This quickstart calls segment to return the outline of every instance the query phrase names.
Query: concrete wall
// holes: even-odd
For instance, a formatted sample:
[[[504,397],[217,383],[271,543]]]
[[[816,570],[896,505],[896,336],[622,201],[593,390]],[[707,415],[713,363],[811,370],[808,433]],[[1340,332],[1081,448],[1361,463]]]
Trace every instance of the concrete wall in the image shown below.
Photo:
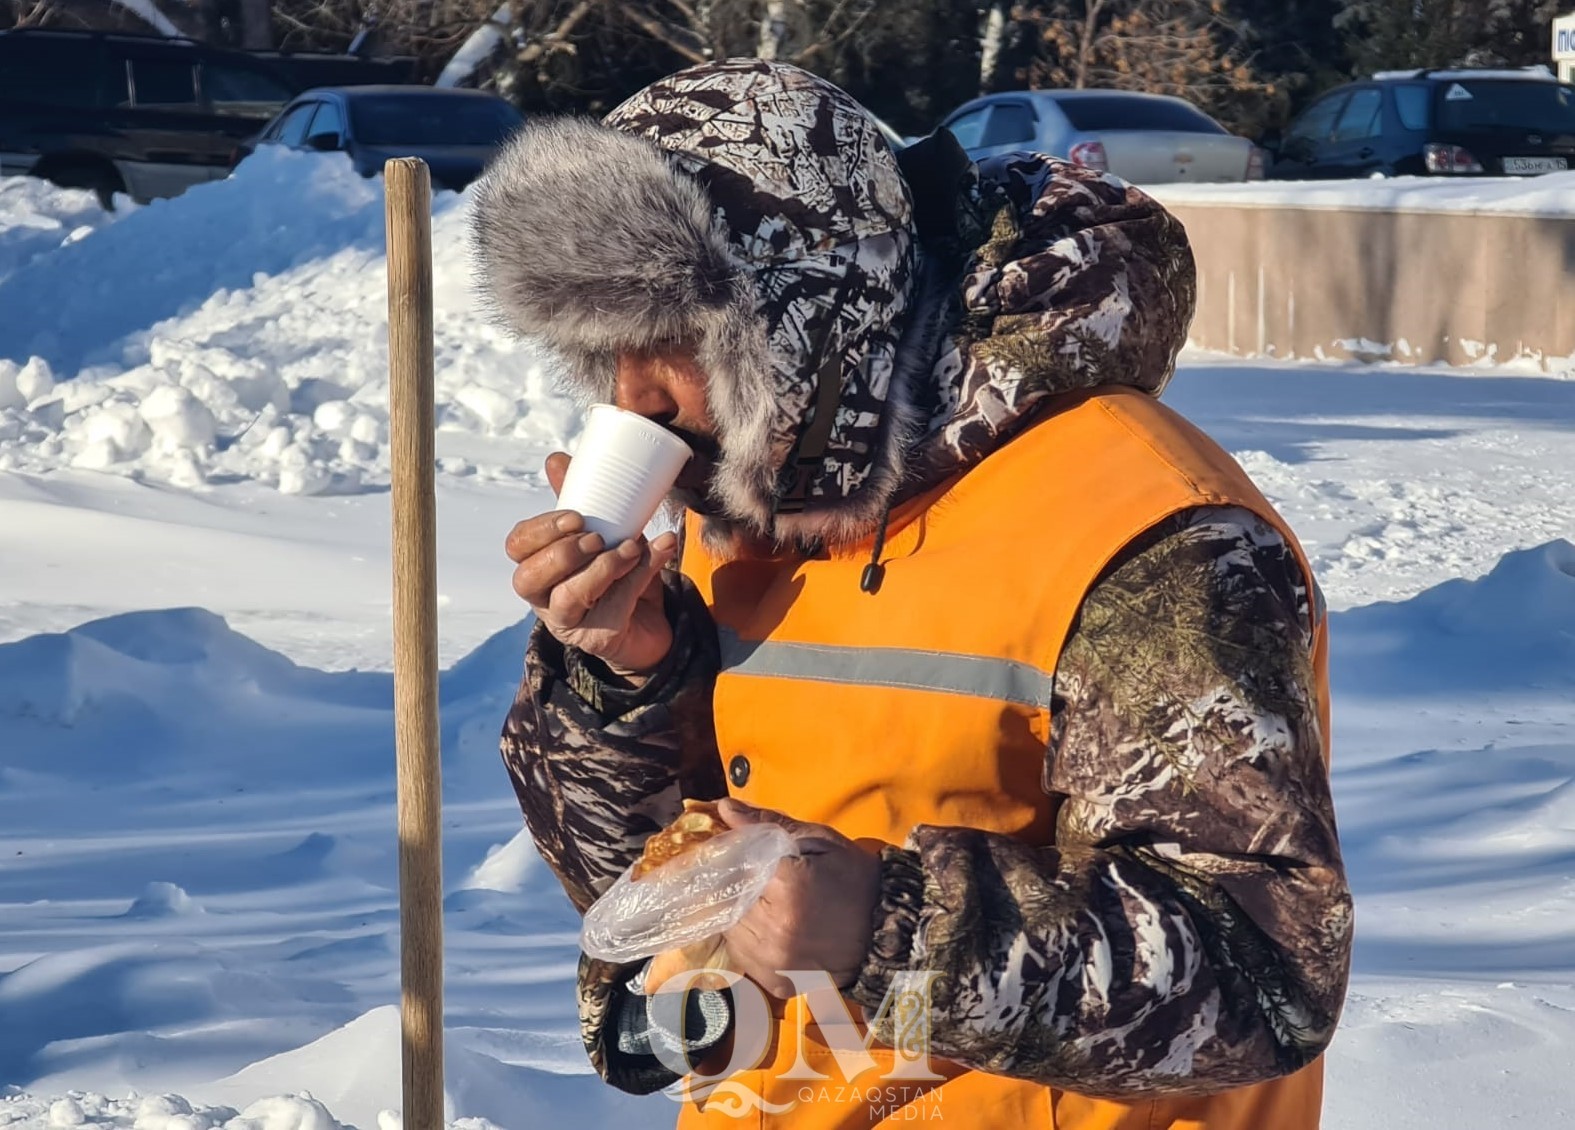
[[[1199,269],[1199,310],[1190,336],[1195,346],[1244,355],[1393,357],[1398,360],[1460,364],[1491,355],[1501,362],[1528,356],[1555,366],[1575,355],[1575,218],[1456,212],[1383,211],[1265,206],[1176,204],[1171,209],[1188,229]]]

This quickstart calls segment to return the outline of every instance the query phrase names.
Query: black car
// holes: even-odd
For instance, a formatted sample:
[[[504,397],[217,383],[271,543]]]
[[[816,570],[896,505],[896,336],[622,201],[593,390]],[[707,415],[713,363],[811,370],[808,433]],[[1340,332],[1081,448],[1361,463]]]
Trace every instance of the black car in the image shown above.
[[[1529,175],[1567,170],[1575,159],[1575,87],[1558,81],[1541,67],[1522,70],[1455,69],[1384,72],[1367,81],[1343,85],[1322,96],[1298,117],[1277,143],[1271,138],[1264,143],[1276,155],[1268,176],[1279,179],[1340,178],[1413,175]]]
[[[192,185],[226,176],[234,148],[268,122],[299,88],[267,63],[247,55],[184,40],[120,34],[27,29],[0,32],[0,174],[32,174],[65,186],[93,189],[108,208],[114,193],[125,193],[139,201],[176,195]]]
[[[404,156],[421,157],[429,166],[435,186],[459,191],[478,177],[502,144],[524,123],[515,106],[490,93],[461,89],[397,86],[367,86],[311,90],[301,95],[277,116],[255,141],[255,146],[277,144],[296,149],[347,153],[358,172],[369,177],[380,173],[388,158]]]

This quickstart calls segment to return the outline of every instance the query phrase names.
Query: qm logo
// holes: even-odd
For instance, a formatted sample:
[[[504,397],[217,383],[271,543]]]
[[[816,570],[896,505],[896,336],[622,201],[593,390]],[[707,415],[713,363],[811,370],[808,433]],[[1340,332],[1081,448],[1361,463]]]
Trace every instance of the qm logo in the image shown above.
[[[777,1024],[762,988],[733,971],[697,970],[670,980],[650,1003],[652,1020],[668,1031],[682,1031],[684,997],[698,978],[723,978],[732,992],[734,1008],[733,1044],[727,1063],[713,1074],[694,1073],[679,1050],[661,1045],[656,1052],[665,1067],[684,1078],[666,1093],[678,1102],[705,1101],[706,1109],[740,1119],[757,1112],[779,1116],[805,1104],[866,1105],[872,1120],[940,1120],[939,1095],[931,1092],[945,1077],[931,1067],[931,988],[939,973],[913,970],[897,974],[871,1024],[862,1032],[840,991],[824,970],[783,971],[801,1002],[794,1029],[775,1033],[794,1058],[786,1068],[771,1071],[772,1099],[735,1076],[760,1066],[769,1051]],[[812,1066],[805,1057],[805,1029],[811,1020],[817,1026],[820,1045],[829,1050],[839,1079]],[[882,1072],[873,1052],[876,1028],[888,1023],[892,1034],[891,1065]],[[878,1071],[875,1084],[852,1085]]]

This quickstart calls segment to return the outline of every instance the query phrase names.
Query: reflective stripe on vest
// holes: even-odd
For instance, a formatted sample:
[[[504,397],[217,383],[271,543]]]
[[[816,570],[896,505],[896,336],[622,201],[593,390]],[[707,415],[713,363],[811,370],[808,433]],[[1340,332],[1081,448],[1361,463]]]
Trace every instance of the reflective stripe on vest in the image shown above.
[[[852,648],[790,642],[745,640],[729,627],[718,626],[722,673],[958,694],[1027,706],[1049,708],[1054,676],[1018,661],[914,649],[871,647]]]

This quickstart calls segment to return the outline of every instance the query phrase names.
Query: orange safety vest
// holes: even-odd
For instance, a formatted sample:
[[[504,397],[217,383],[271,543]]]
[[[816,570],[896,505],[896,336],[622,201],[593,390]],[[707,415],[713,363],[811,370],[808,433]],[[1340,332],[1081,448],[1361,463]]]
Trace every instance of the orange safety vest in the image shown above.
[[[831,826],[850,837],[900,845],[916,824],[967,826],[1046,846],[1054,841],[1052,803],[1039,784],[1050,733],[1049,691],[1063,643],[1086,594],[1110,561],[1138,535],[1172,514],[1198,506],[1242,506],[1281,530],[1310,579],[1306,558],[1282,520],[1229,455],[1166,406],[1131,389],[1105,388],[1078,395],[962,476],[894,512],[883,585],[873,598],[859,589],[871,545],[847,547],[828,559],[776,558],[715,562],[703,552],[687,552],[684,569],[710,605],[722,638],[723,663],[714,694],[716,733],[733,794],[752,804]],[[1312,1130],[1320,1123],[1322,1060],[1290,1076],[1206,1097],[1111,1102],[933,1061],[943,1079],[924,1093],[882,1081],[894,1053],[873,1048],[878,1070],[844,1081],[801,996],[776,1007],[776,1031],[761,1067],[734,1074],[719,1092],[683,1105],[679,1130],[749,1126],[836,1130],[937,1121],[954,1130]],[[1321,619],[1313,614],[1322,733],[1328,734],[1326,647]],[[803,1062],[831,1077],[822,1084],[780,1078],[803,1054]],[[687,544],[701,545],[694,525]]]

